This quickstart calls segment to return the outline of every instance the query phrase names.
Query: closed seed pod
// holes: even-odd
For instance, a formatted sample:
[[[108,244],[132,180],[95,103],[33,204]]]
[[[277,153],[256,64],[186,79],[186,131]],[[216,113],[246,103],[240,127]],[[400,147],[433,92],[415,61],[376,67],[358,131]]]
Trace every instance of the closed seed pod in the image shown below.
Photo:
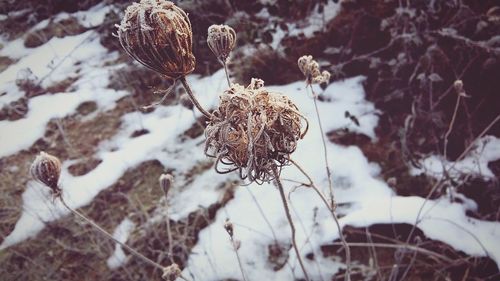
[[[49,187],[53,192],[57,194],[60,190],[58,186],[58,182],[60,177],[61,169],[61,164],[60,160],[56,157],[44,152],[40,152],[32,164],[30,168],[30,173],[33,178],[37,181],[42,183]]]
[[[162,174],[159,178],[159,183],[161,188],[164,193],[165,197],[167,197],[169,191],[172,186],[174,179],[172,175],[170,174]]]
[[[140,3],[133,3],[125,10],[125,15],[120,24],[117,31],[119,40],[122,46],[127,53],[136,60],[145,66],[171,79],[176,79],[191,73],[195,67],[195,58],[192,52],[192,31],[191,24],[187,15],[183,10],[169,1],[161,0],[141,0]]]
[[[225,63],[230,53],[235,46],[236,40],[236,33],[233,28],[227,25],[211,25],[208,30],[207,43],[209,47],[218,59],[223,63]]]

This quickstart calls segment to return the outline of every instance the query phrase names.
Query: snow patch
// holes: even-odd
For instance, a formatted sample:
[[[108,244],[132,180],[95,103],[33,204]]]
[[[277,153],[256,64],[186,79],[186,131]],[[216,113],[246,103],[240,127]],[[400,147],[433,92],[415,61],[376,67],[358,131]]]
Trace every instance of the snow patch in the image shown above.
[[[114,238],[122,243],[126,243],[127,240],[135,225],[130,219],[126,218],[117,226],[113,234]],[[107,264],[110,269],[115,269],[122,266],[127,262],[127,258],[120,244],[116,243],[114,252],[107,260]]]

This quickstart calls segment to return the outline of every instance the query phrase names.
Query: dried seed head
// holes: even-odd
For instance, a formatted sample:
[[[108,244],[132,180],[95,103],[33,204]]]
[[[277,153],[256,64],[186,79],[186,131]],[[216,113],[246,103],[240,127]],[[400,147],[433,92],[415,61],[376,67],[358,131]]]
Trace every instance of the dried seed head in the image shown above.
[[[205,150],[206,155],[217,158],[215,167],[217,172],[224,173],[238,170],[240,177],[259,184],[271,181],[273,177],[273,168],[288,165],[289,154],[295,151],[298,140],[302,138],[307,130],[307,121],[289,98],[283,95],[267,91],[262,80],[254,79],[247,88],[235,83],[220,96],[220,102],[205,130],[206,139]],[[221,164],[227,167],[221,170]],[[303,132],[304,124],[305,120],[306,127]]]
[[[31,175],[35,180],[44,184],[50,188],[54,194],[60,194],[60,189],[58,186],[58,182],[60,177],[61,169],[61,164],[60,160],[56,157],[42,151],[36,158],[30,167],[30,171]]]
[[[462,80],[456,80],[454,83],[454,87],[456,92],[460,94],[461,93],[463,92],[463,84]]]
[[[118,27],[118,35],[121,45],[129,55],[145,66],[169,78],[176,79],[192,72],[195,67],[195,58],[192,52],[192,31],[191,24],[187,15],[184,11],[169,1],[161,0],[141,0],[140,3],[134,3],[127,7],[124,17]]]
[[[319,64],[314,60],[312,56],[308,55],[309,56],[303,56],[298,59],[298,66],[299,68],[306,78],[308,84],[327,84],[329,81],[331,76],[329,72],[327,71],[320,72],[319,68]]]
[[[169,191],[173,184],[174,179],[172,175],[170,174],[162,174],[159,178],[159,183],[161,188],[164,193],[165,197],[167,197]]]
[[[235,46],[236,40],[236,34],[233,28],[227,25],[211,25],[208,29],[207,43],[209,47],[215,55],[221,62],[225,63],[230,53]]]
[[[164,268],[163,269],[162,279],[169,281],[174,281],[181,276],[182,271],[181,271],[179,267],[176,263],[172,263],[172,264]]]
[[[224,228],[231,238],[233,238],[234,231],[233,226],[233,225],[229,220],[227,217],[224,224]]]

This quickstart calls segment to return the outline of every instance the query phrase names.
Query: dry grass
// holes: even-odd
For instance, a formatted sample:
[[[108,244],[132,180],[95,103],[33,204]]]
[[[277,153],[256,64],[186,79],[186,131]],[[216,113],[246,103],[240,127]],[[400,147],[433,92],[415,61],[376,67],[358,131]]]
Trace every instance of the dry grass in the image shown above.
[[[112,271],[107,268],[106,260],[114,250],[114,245],[91,228],[73,217],[69,216],[51,223],[35,238],[9,248],[0,255],[0,275],[6,280],[147,280],[158,280],[162,273],[139,260],[131,258],[126,267]],[[162,264],[171,263],[167,256],[168,243],[165,219],[155,223],[148,222],[154,211],[160,204],[163,194],[158,185],[158,176],[165,170],[158,161],[148,161],[126,172],[114,185],[99,193],[92,203],[78,210],[110,232],[126,217],[132,220],[137,226],[132,233],[127,244],[131,245],[140,252]],[[198,232],[212,222],[218,209],[232,198],[232,192],[237,183],[229,182],[220,187],[226,192],[220,201],[209,207],[192,213],[185,219],[177,222],[170,221],[173,240],[174,259],[180,266],[184,266],[191,249],[196,243]]]

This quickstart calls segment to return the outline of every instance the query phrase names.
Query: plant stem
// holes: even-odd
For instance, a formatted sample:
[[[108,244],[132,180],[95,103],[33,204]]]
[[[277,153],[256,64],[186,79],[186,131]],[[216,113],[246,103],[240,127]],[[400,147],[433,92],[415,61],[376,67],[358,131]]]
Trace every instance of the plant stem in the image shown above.
[[[309,278],[301,257],[298,248],[296,244],[295,229],[295,228],[289,209],[286,199],[286,197],[281,181],[280,181],[276,166],[274,166],[273,169],[273,174],[275,178],[276,183],[278,187],[284,208],[285,208],[285,212],[290,225],[292,237],[292,244],[296,254],[298,260],[304,275],[304,276],[306,280],[307,281],[311,280]]]
[[[448,138],[451,132],[455,121],[459,106],[461,97],[460,93],[457,93],[457,98],[454,110],[453,116],[448,129],[445,135],[444,140],[444,160],[448,159],[447,158],[447,152]]]
[[[335,209],[335,204],[333,190],[331,175],[331,171],[329,167],[328,157],[326,144],[324,132],[318,108],[317,101],[317,97],[313,89],[312,84],[309,84],[313,97],[314,104],[320,130],[322,143],[323,144],[324,156],[325,164],[327,175],[329,187],[330,197],[330,203],[333,209]]]
[[[231,82],[229,76],[227,65],[228,64],[224,61],[222,61],[223,67],[224,65],[224,69],[226,76],[227,82],[229,87],[231,87]]]
[[[211,114],[204,109],[199,103],[192,91],[184,76],[180,78],[181,83],[182,83],[195,107],[206,117],[209,119],[211,119]]]
[[[247,281],[246,275],[245,275],[241,261],[236,244],[233,238],[233,237],[230,236],[230,240],[232,245],[237,258],[238,264],[244,281]]]
[[[171,231],[170,221],[169,217],[168,202],[166,205],[166,218],[167,234],[169,246],[169,255],[171,263],[174,263],[173,254],[173,244],[172,246],[173,241]]]
[[[115,238],[105,230],[88,218],[79,212],[73,209],[67,205],[62,196],[57,197],[59,198],[61,202],[64,206],[66,208],[72,213],[83,220],[88,223],[102,234],[116,243],[120,245],[132,254],[137,257],[141,259],[145,262],[158,269],[162,270],[165,268],[164,267],[148,258],[140,253],[134,249],[123,243]]]
[[[349,245],[346,240],[344,236],[337,216],[335,210],[333,206],[329,204],[324,194],[317,188],[312,179],[299,164],[290,158],[289,161],[296,166],[299,170],[309,181],[309,187],[313,188],[313,189],[319,196],[323,202],[329,210],[334,220],[339,232],[339,237],[346,252],[346,272],[344,276],[344,281],[350,281],[351,263],[351,255]]]

